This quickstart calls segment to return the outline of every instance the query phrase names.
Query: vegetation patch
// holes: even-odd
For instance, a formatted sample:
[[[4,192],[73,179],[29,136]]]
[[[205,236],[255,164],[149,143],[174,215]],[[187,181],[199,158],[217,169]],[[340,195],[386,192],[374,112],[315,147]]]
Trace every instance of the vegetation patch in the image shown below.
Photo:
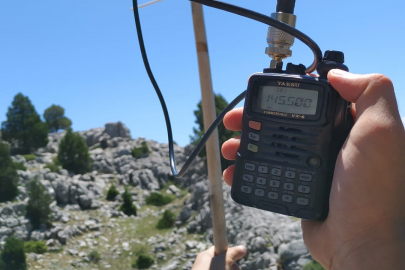
[[[27,269],[26,258],[24,251],[24,244],[22,240],[18,239],[13,236],[9,236],[11,237],[8,237],[4,246],[4,248],[1,254],[1,259],[2,263],[0,263],[0,267],[5,270],[25,270]]]
[[[27,154],[25,155],[21,155],[26,159],[27,163],[29,161],[35,160],[37,156],[33,154]]]
[[[25,171],[26,169],[26,168],[23,162],[13,162],[14,166],[16,169],[16,170],[20,170]]]
[[[24,249],[26,253],[30,253],[43,254],[43,253],[47,252],[47,248],[46,244],[42,241],[29,241],[24,243]]]
[[[135,205],[133,203],[132,196],[127,187],[122,195],[123,203],[120,207],[119,210],[123,212],[127,215],[129,216],[133,215],[136,216],[137,214],[137,209]]]
[[[142,142],[141,147],[134,147],[131,151],[131,155],[135,158],[141,158],[143,154],[147,154],[150,153],[149,149],[146,142]]]
[[[163,215],[163,216],[158,222],[156,226],[156,228],[161,229],[166,229],[174,227],[175,222],[176,218],[175,214],[169,210],[166,210]]]
[[[99,252],[98,251],[94,251],[94,250],[90,252],[88,257],[90,261],[94,263],[98,263],[101,259],[101,256]]]
[[[313,261],[313,262],[306,264],[303,268],[303,270],[325,270],[322,266],[321,264],[316,261]]]
[[[51,172],[55,172],[56,173],[60,171],[61,167],[58,165],[54,163],[49,163],[45,165],[44,168],[46,168],[50,169]]]
[[[51,211],[50,206],[52,199],[45,187],[39,182],[37,178],[29,182],[28,194],[29,198],[28,203],[26,209],[26,217],[30,220],[32,225],[34,229],[39,229],[41,224],[50,225],[51,215]]]
[[[151,256],[147,254],[140,254],[135,260],[132,265],[133,268],[146,269],[153,265],[154,261],[154,258]]]
[[[115,185],[113,184],[112,184],[109,189],[107,193],[106,199],[109,201],[114,201],[115,198],[118,194],[119,196],[119,191],[117,190]]]
[[[173,201],[173,198],[169,196],[162,195],[161,193],[154,192],[150,194],[145,200],[147,204],[157,206],[161,206],[166,205]]]

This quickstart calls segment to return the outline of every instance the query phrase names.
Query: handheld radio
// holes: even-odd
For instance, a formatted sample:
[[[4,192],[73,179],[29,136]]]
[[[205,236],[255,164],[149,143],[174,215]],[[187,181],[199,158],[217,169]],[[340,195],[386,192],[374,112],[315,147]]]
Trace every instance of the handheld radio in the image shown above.
[[[237,153],[235,170],[231,194],[234,201],[243,205],[310,220],[321,220],[327,217],[329,206],[329,195],[337,156],[353,124],[351,112],[351,104],[343,99],[331,86],[327,80],[327,73],[334,68],[349,70],[344,64],[344,54],[338,51],[327,51],[323,58],[319,46],[309,37],[295,28],[296,17],[293,13],[295,6],[295,0],[278,0],[276,12],[271,17],[222,2],[210,0],[190,0],[198,3],[226,11],[270,25],[267,36],[268,46],[265,51],[272,59],[269,67],[262,73],[253,74],[248,81],[248,89],[232,101],[219,115],[203,136],[179,172],[176,166],[170,120],[165,102],[150,67],[143,40],[138,11],[134,8],[134,13],[140,49],[146,70],[161,103],[167,125],[171,171],[175,177],[181,177],[204,146],[209,137],[223,119],[224,115],[240,102],[245,97],[240,148]],[[306,44],[314,53],[315,59],[312,65],[307,68],[303,65],[288,64],[283,71],[283,60],[292,55],[290,48],[294,42],[294,36]],[[316,67],[319,77],[309,75]],[[138,1],[133,0],[135,8]]]
[[[244,106],[240,147],[237,153],[236,163],[231,193],[234,201],[243,205],[310,220],[321,220],[326,218],[329,206],[329,195],[337,156],[353,124],[350,106],[328,82],[326,77],[329,70],[337,68],[349,71],[345,65],[343,53],[336,51],[327,51],[323,59],[317,66],[319,77],[308,76],[303,65],[288,64],[286,70],[282,70],[282,59],[292,55],[290,49],[295,38],[271,26],[268,32],[268,46],[265,51],[273,58],[269,69],[265,69],[263,73],[255,74],[250,77]],[[278,6],[278,11],[271,16],[295,27],[295,18],[289,5],[287,13],[280,11]]]

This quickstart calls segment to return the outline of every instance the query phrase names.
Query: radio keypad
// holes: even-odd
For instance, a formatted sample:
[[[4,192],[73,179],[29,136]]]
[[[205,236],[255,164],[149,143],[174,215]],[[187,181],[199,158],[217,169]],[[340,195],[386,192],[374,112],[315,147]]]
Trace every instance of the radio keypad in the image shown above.
[[[252,188],[248,186],[242,186],[241,191],[242,189],[242,192],[249,194],[252,192]]]
[[[291,195],[284,194],[282,197],[282,201],[287,202],[292,202],[293,200],[293,196]]]
[[[277,188],[280,187],[280,182],[275,180],[271,180],[270,182],[270,186],[273,187]]]
[[[311,188],[311,183],[315,178],[316,174],[312,171],[298,169],[294,168],[275,165],[271,166],[261,163],[252,161],[250,162],[245,162],[244,165],[245,170],[250,172],[243,174],[243,179],[246,183],[241,187],[243,193],[250,194],[254,191],[254,196],[261,197],[267,196],[270,200],[280,200],[287,203],[291,203],[302,206],[308,206],[312,203]]]
[[[245,169],[249,171],[255,171],[255,164],[249,163],[245,163]]]
[[[249,139],[254,140],[252,141],[257,141],[257,143],[260,139],[260,135],[256,134],[257,133],[250,132],[249,135]]]
[[[258,169],[259,172],[265,174],[269,173],[268,172],[268,167],[264,166],[259,166]]]
[[[281,176],[282,170],[280,169],[274,168],[271,170],[271,174],[275,176]]]
[[[257,145],[252,144],[248,144],[248,150],[252,152],[257,153],[259,149]]]
[[[248,174],[244,174],[243,176],[243,180],[249,182],[253,182],[253,177],[254,179],[253,175]]]
[[[258,177],[257,180],[257,184],[262,185],[266,185],[266,178],[262,177]]]

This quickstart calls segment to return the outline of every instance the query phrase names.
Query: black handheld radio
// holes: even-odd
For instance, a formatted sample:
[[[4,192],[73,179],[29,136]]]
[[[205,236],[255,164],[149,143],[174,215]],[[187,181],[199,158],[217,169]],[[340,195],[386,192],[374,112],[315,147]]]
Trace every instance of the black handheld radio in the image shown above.
[[[269,68],[262,73],[251,75],[246,93],[242,125],[241,143],[237,154],[235,170],[231,194],[233,199],[240,204],[274,212],[311,220],[321,220],[327,217],[329,206],[329,194],[337,156],[353,124],[350,103],[341,98],[337,91],[333,89],[326,79],[328,71],[335,68],[349,70],[344,64],[343,52],[327,51],[321,62],[322,53],[317,44],[305,34],[295,29],[294,0],[278,0],[276,12],[270,17],[219,1],[205,0],[190,0],[258,21],[270,25],[267,38],[269,45],[265,51],[272,59]],[[149,65],[143,40],[138,11],[134,8],[134,13],[139,43],[145,68],[159,98],[166,120],[169,144],[170,167],[174,177],[181,177],[201,150],[212,133],[222,120],[225,114],[244,98],[243,92],[224,109],[206,132],[179,172],[176,167],[171,126],[166,105]],[[315,57],[314,63],[310,66],[288,64],[286,70],[282,70],[282,60],[292,55],[290,48],[294,41],[294,36],[311,48]],[[320,77],[308,76],[316,68]],[[135,8],[138,1],[133,0]]]
[[[244,205],[283,214],[311,220],[323,220],[328,214],[329,196],[335,163],[339,152],[353,124],[350,108],[350,103],[341,98],[337,91],[333,89],[326,79],[327,72],[334,68],[348,70],[343,63],[343,53],[334,51],[327,51],[323,60],[319,63],[317,69],[321,77],[314,77],[306,75],[304,66],[288,64],[286,71],[278,73],[267,73],[255,74],[250,77],[245,101],[242,126],[241,143],[237,153],[236,164],[231,194],[234,201]]]

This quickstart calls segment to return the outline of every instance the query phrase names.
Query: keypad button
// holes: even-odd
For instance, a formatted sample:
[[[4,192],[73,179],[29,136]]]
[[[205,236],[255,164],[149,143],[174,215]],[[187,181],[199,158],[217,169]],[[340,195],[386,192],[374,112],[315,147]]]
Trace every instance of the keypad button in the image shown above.
[[[294,184],[290,183],[284,183],[284,189],[291,191],[294,190]]]
[[[265,195],[265,191],[262,189],[256,189],[255,191],[255,195],[261,197],[263,197]]]
[[[254,175],[244,174],[243,176],[243,180],[249,182],[253,182],[254,177],[252,176]]]
[[[253,140],[254,141],[259,141],[260,140],[260,136],[258,134],[251,132],[249,134],[249,139]]]
[[[258,169],[259,172],[265,174],[269,173],[268,172],[268,167],[264,166],[259,166]]]
[[[307,194],[310,193],[310,187],[306,186],[304,186],[300,185],[298,188],[298,190],[299,192]]]
[[[297,204],[300,205],[306,206],[309,205],[309,199],[305,198],[299,197],[297,199]]]
[[[275,176],[281,176],[282,172],[282,170],[280,169],[274,168],[271,170],[271,174]]]
[[[245,169],[250,171],[254,171],[256,167],[255,168],[255,164],[247,163],[245,165]]]
[[[242,186],[241,189],[242,192],[245,193],[250,194],[252,192],[252,188],[248,186]]]
[[[280,182],[275,180],[271,180],[270,182],[270,186],[276,188],[280,187]]]
[[[312,175],[308,174],[300,174],[300,180],[305,181],[311,181],[312,179]]]
[[[274,192],[269,192],[268,194],[268,198],[275,200],[278,199],[278,193]]]
[[[293,196],[286,194],[285,193],[282,197],[282,201],[287,202],[292,202],[293,200]]]
[[[262,185],[266,185],[266,178],[260,177],[258,177],[257,180],[257,184]]]
[[[296,177],[296,173],[292,171],[286,171],[285,174],[286,179],[287,178],[294,179]]]
[[[249,127],[255,130],[261,130],[261,125],[263,125],[259,122],[253,121],[249,121]]]
[[[248,144],[248,150],[252,152],[257,153],[259,149],[257,145],[252,144]]]

